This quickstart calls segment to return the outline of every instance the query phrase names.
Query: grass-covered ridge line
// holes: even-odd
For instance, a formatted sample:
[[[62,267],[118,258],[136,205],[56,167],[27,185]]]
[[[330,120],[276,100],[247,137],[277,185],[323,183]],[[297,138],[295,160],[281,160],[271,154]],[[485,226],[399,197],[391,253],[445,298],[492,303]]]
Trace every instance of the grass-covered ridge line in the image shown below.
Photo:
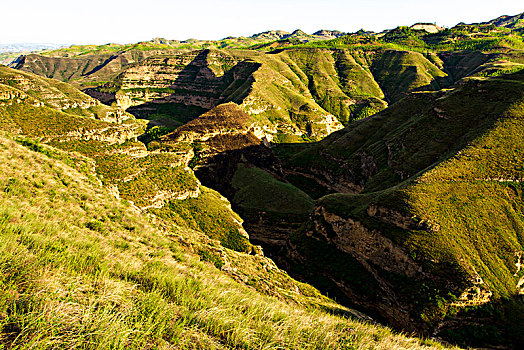
[[[454,27],[445,29],[434,33],[430,33],[424,30],[418,30],[405,26],[401,26],[378,35],[357,33],[326,41],[305,43],[287,47],[286,49],[294,47],[308,47],[338,49],[343,48],[369,50],[380,48],[398,49],[423,52],[423,51],[431,51],[435,52],[442,51],[476,50],[485,51],[498,51],[502,49],[515,49],[520,50],[524,49],[523,37],[521,32],[506,28],[493,25],[471,25],[459,24]]]

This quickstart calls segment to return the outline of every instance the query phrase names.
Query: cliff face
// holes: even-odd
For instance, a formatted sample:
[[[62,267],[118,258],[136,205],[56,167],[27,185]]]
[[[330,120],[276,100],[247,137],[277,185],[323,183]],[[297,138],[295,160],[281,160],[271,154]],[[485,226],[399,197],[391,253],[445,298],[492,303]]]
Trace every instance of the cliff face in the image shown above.
[[[156,50],[146,50],[130,49],[132,50],[85,54],[78,56],[68,57],[68,55],[60,56],[51,56],[32,54],[22,56],[15,61],[12,65],[13,68],[70,83],[77,88],[83,88],[88,87],[101,81],[106,82],[114,78],[124,69],[152,55],[156,55],[162,53],[166,54],[179,52],[179,50],[172,49]]]
[[[283,76],[275,70],[285,66],[278,58],[267,61],[263,54],[238,51],[203,50],[172,56],[160,56],[147,59],[122,73],[112,84],[98,89],[90,89],[89,93],[103,98],[104,91],[113,91],[115,102],[135,115],[151,120],[155,124],[177,126],[222,103],[230,101],[238,103],[258,124],[271,140],[281,134],[319,138],[343,127],[334,116],[324,111],[316,103],[296,94],[296,101],[290,100],[291,96],[279,94],[278,90],[282,84],[292,84],[288,76]],[[288,110],[289,105],[293,105],[293,110]],[[298,81],[296,75],[292,80]]]
[[[242,85],[259,66],[255,62],[243,61],[224,52],[207,50],[187,53],[176,56],[151,58],[134,67],[127,70],[118,78],[120,91],[117,95],[117,101],[127,108],[129,103],[134,106],[149,102],[181,104],[200,107],[204,109],[210,109],[218,104],[224,92],[235,88],[230,84]]]

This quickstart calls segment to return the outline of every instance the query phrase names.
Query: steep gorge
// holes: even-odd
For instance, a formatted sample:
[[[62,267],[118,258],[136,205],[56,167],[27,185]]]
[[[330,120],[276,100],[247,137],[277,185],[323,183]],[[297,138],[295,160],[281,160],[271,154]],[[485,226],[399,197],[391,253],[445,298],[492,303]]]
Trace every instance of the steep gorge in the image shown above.
[[[524,216],[520,183],[523,179],[521,150],[523,89],[521,82],[522,76],[517,74],[503,79],[474,79],[449,91],[413,93],[375,116],[357,122],[317,143],[267,146],[253,135],[251,141],[243,142],[231,135],[233,140],[216,147],[219,137],[201,138],[199,148],[203,154],[195,164],[195,172],[204,183],[226,195],[242,218],[252,241],[263,246],[266,253],[294,276],[310,282],[339,300],[363,308],[367,313],[400,329],[480,345],[505,343],[521,344],[522,339],[511,331],[524,320],[511,309],[523,309],[517,301],[522,292],[522,272],[518,268],[520,254],[524,249],[522,236]],[[188,125],[177,134],[199,131]],[[214,127],[211,119],[206,134]],[[483,326],[481,334],[472,331]],[[241,112],[230,110],[228,116]],[[468,333],[468,339],[459,338]]]
[[[522,75],[506,73],[520,67],[518,51],[491,53],[476,51],[426,53],[386,48],[335,49],[303,47],[264,53],[246,50],[207,50],[154,55],[139,61],[86,92],[112,102],[155,125],[178,129],[147,145],[154,155],[184,157],[176,166],[191,167],[204,186],[213,188],[228,198],[237,214],[234,238],[246,228],[251,242],[262,245],[266,253],[296,277],[311,282],[346,304],[357,305],[375,318],[403,330],[474,345],[522,344],[522,339],[511,330],[522,324],[522,272],[519,268],[522,251],[522,190],[521,123]],[[171,218],[175,224],[192,221],[196,230],[211,231],[217,228],[209,219],[200,227],[191,211],[206,212],[208,203],[216,203],[219,195],[213,192],[185,201],[138,192],[151,179],[160,191],[169,178],[146,173],[128,187],[128,177],[117,178],[128,197],[135,197],[156,215]],[[241,240],[226,243],[242,251],[257,250]],[[322,141],[300,145],[296,141]]]

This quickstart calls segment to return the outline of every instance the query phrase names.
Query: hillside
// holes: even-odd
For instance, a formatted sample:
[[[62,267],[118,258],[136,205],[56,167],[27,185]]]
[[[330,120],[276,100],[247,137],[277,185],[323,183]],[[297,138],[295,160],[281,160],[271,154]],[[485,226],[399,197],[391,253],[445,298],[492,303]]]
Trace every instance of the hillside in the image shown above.
[[[216,155],[205,170],[221,169],[213,174],[205,173],[206,184],[228,194],[234,208],[245,220],[244,225],[253,242],[262,244],[268,254],[295,276],[311,282],[339,300],[359,305],[374,315],[401,329],[439,336],[449,340],[478,346],[510,344],[516,348],[523,340],[516,331],[524,323],[523,278],[520,266],[523,249],[523,211],[520,181],[524,178],[522,150],[524,81],[522,73],[492,78],[472,79],[459,87],[447,91],[414,93],[376,115],[354,123],[319,142],[307,145],[288,144],[276,147],[274,151],[279,159],[263,156],[269,163],[254,161],[251,148],[244,149],[241,157],[228,157],[222,167],[216,164],[221,158]],[[229,175],[227,181],[216,176],[220,173]]]
[[[241,256],[229,250],[221,252],[230,261],[219,270],[212,264],[205,262],[211,256],[207,249],[220,249],[218,245],[197,232],[158,222],[151,222],[127,205],[111,196],[88,174],[65,164],[72,160],[77,167],[90,160],[83,158],[71,159],[69,154],[43,146],[34,152],[1,135],[0,181],[3,194],[0,198],[1,262],[2,278],[0,312],[1,344],[10,348],[48,348],[97,347],[122,349],[152,347],[190,349],[275,348],[282,347],[298,349],[321,347],[327,349],[356,346],[387,349],[393,346],[409,349],[433,348],[436,344],[398,336],[387,330],[335,315],[349,312],[318,294],[313,288],[291,280],[267,259],[245,255]],[[227,273],[226,265],[232,270],[238,260],[244,272],[251,267],[249,278],[245,284]],[[249,285],[257,286],[257,277],[264,280],[266,291],[262,294]],[[279,280],[285,284],[270,285]]]
[[[419,89],[436,89],[449,85],[453,82],[443,70],[419,53],[381,48],[371,51],[336,49],[297,48],[273,54],[265,54],[254,51],[222,50],[195,51],[174,55],[167,53],[146,58],[117,74],[104,75],[104,68],[77,80],[77,86],[89,86],[91,80],[96,83],[84,91],[108,104],[113,103],[142,118],[148,119],[155,125],[173,128],[222,103],[231,101],[241,105],[244,110],[259,122],[259,126],[265,130],[268,139],[279,142],[307,140],[318,140],[354,120],[374,114],[400,98],[407,92]],[[20,60],[17,68],[41,74],[47,74],[33,65],[48,66],[54,72],[53,77],[63,79],[61,66],[66,65],[79,74],[73,67],[86,66],[85,58],[61,59],[38,57],[27,57]]]
[[[45,50],[56,49],[61,47],[63,45],[53,44],[49,44],[41,43],[43,44],[27,43],[20,43],[4,44],[0,43],[0,64],[8,65],[19,56],[34,53],[41,52]]]
[[[522,349],[524,320],[524,212],[522,186],[524,171],[524,39],[520,24],[522,15],[500,17],[488,22],[444,28],[425,22],[377,33],[362,31],[350,34],[325,30],[314,33],[269,31],[246,38],[228,38],[218,41],[160,39],[126,45],[77,46],[20,57],[11,69],[0,65],[0,128],[5,162],[3,171],[6,215],[6,244],[19,247],[20,261],[33,263],[28,270],[49,277],[57,291],[75,278],[81,286],[72,291],[77,318],[65,311],[64,324],[54,321],[49,303],[60,303],[59,295],[37,278],[26,291],[18,278],[5,295],[25,296],[36,309],[22,307],[17,296],[2,298],[17,305],[0,310],[0,320],[17,319],[3,327],[6,347],[48,346],[57,331],[62,348],[93,341],[106,347],[167,348],[260,348],[416,348],[442,345],[395,335],[376,323],[387,325],[396,330],[467,347],[498,349]],[[99,326],[105,316],[129,331],[120,339],[109,339]],[[122,294],[107,296],[98,286],[111,285]],[[35,206],[34,213],[44,223],[24,214],[26,206]],[[95,319],[91,329],[84,321],[92,306]],[[77,256],[94,257],[95,270]],[[63,214],[63,226],[50,224]],[[42,324],[42,338],[32,336]],[[17,225],[27,225],[30,238]]]
[[[101,81],[106,82],[114,78],[114,73],[119,72],[126,67],[153,55],[174,53],[205,49],[230,49],[247,48],[252,46],[261,45],[278,40],[291,40],[295,43],[303,43],[333,39],[345,35],[340,31],[321,30],[311,34],[307,34],[300,30],[296,30],[292,33],[277,30],[255,34],[249,37],[229,37],[218,41],[189,39],[184,41],[155,38],[149,41],[123,45],[111,43],[103,45],[75,45],[63,48],[56,48],[56,45],[45,46],[50,49],[33,56],[32,50],[22,50],[30,52],[20,54],[16,56],[10,55],[13,59],[19,56],[11,65],[37,74],[71,83],[77,87],[86,87],[91,83],[95,85]],[[13,47],[6,47],[10,52],[21,51],[17,45]]]
[[[240,219],[217,193],[198,184],[185,162],[189,161],[189,150],[175,143],[168,152],[152,152],[135,139],[142,125],[132,117],[105,121],[90,113],[92,99],[67,84],[2,67],[0,143],[0,229],[1,233],[0,342],[5,348],[140,348],[221,349],[244,348],[336,349],[345,348],[442,348],[440,344],[397,335],[384,328],[360,321],[368,318],[323,296],[313,287],[293,280],[260,252],[260,248],[244,244],[238,237]],[[177,188],[198,193],[173,197],[146,206],[150,196],[160,189],[169,192]],[[243,125],[250,119],[234,104],[224,106],[240,114],[228,127]],[[78,114],[63,105],[76,102]],[[176,163],[181,162],[184,176],[180,177]],[[207,125],[203,117],[199,125]]]
[[[220,240],[226,247],[248,252],[254,249],[248,241],[246,232],[242,227],[242,220],[231,209],[227,201],[219,194],[200,185],[188,165],[194,153],[188,145],[178,145],[165,152],[150,151],[136,138],[145,131],[145,124],[128,114],[122,114],[122,118],[108,118],[106,114],[102,115],[104,120],[94,119],[101,116],[86,116],[96,107],[117,112],[121,110],[117,107],[106,107],[68,84],[26,73],[20,72],[4,67],[0,72],[0,80],[11,85],[0,84],[0,88],[3,93],[0,102],[0,108],[3,118],[0,124],[2,129],[14,134],[38,139],[66,151],[75,152],[93,159],[96,172],[103,184],[115,197],[129,201],[133,207],[142,212],[158,210],[157,214],[178,225],[196,230],[203,231],[212,238]],[[173,213],[165,209],[170,206],[177,206],[177,212]],[[27,95],[21,89],[27,89],[34,97]],[[76,104],[71,108],[72,101]]]
[[[504,15],[490,21],[482,23],[484,25],[494,25],[498,27],[502,27],[509,28],[522,32],[524,25],[524,13],[523,13],[516,15],[512,16]]]
[[[73,47],[42,55],[22,56],[13,67],[68,82],[108,105],[114,104],[141,118],[149,120],[151,126],[159,126],[173,129],[222,103],[235,102],[257,121],[269,140],[277,143],[290,142],[317,141],[351,122],[374,114],[413,91],[435,91],[452,86],[468,76],[491,76],[519,70],[523,67],[522,52],[524,45],[521,34],[512,27],[495,26],[494,24],[461,25],[448,29],[425,30],[428,25],[418,23],[410,27],[399,27],[379,35],[363,32],[342,36],[338,32],[320,31],[314,34],[335,39],[311,41],[296,39],[302,32],[289,33],[278,31],[271,31],[252,36],[251,40],[263,40],[262,44],[239,50],[239,46],[182,47],[180,42],[158,39],[145,43],[124,46],[116,45]]]

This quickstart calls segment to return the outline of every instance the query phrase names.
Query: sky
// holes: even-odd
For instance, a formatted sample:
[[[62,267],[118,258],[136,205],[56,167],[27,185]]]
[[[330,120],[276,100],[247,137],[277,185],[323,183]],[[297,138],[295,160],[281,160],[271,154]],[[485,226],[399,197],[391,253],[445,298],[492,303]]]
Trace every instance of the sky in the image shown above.
[[[0,5],[0,44],[21,43],[92,44],[119,43],[130,43],[149,40],[156,37],[183,40],[191,38],[216,40],[229,36],[247,36],[269,30],[283,30],[291,32],[298,28],[310,34],[320,29],[334,29],[351,33],[360,29],[380,31],[402,25],[411,25],[417,22],[428,22],[450,27],[460,22],[470,23],[486,21],[502,15],[513,15],[524,12],[524,2],[520,0],[473,0],[357,0],[268,0],[262,1],[240,0],[182,0],[90,0],[86,1],[66,0],[31,0],[17,1],[7,0]]]

